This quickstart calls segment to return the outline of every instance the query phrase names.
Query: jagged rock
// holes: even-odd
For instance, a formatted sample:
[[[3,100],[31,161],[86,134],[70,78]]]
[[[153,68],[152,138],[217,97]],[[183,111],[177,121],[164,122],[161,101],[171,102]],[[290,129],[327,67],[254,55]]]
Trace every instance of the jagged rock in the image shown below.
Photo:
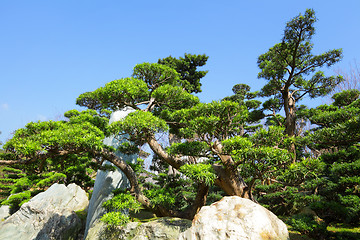
[[[280,240],[290,239],[286,225],[272,213],[260,205],[253,202],[253,201],[235,196],[231,196],[229,197],[225,197],[218,202],[212,204],[212,205],[203,207],[195,217],[192,223],[192,227],[180,235],[179,240],[196,240],[200,239],[213,240],[223,240],[227,239],[236,240],[244,239],[249,240],[269,240],[273,239]]]
[[[102,218],[100,217],[106,213],[106,209],[102,207],[102,204],[113,196],[112,191],[119,188],[121,189],[128,188],[130,185],[128,180],[121,170],[117,168],[113,171],[106,171],[98,170],[91,199],[90,200],[86,223],[85,238],[87,233],[97,219]],[[109,124],[120,120],[135,110],[129,107],[125,107],[124,109],[113,112],[110,117]],[[122,142],[113,136],[104,139],[104,144],[117,148]],[[118,152],[116,154],[124,160],[131,163],[136,163],[138,155],[125,155]],[[113,165],[109,162],[105,161],[104,164]]]
[[[47,190],[35,196],[28,202],[22,205],[20,209],[4,221],[0,223],[0,240],[17,239],[33,239],[40,240],[59,239],[63,240],[68,239],[76,239],[82,228],[83,231],[82,222],[75,212],[83,210],[88,207],[88,198],[85,191],[75,184],[71,184],[66,187],[64,184],[54,184]]]
[[[0,207],[0,221],[2,221],[8,217],[10,216],[10,206],[4,205]]]
[[[192,225],[190,220],[175,218],[167,218],[160,218],[156,220],[144,223],[136,222],[132,222],[123,227],[112,228],[108,228],[105,224],[97,220],[93,226],[89,231],[86,240],[126,240],[130,239],[135,240],[173,240],[178,239],[180,233],[186,230]]]

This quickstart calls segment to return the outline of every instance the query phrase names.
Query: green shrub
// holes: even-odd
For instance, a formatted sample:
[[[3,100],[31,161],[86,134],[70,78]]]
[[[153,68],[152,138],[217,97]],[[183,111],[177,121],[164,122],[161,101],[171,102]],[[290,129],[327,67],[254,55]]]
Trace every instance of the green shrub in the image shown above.
[[[21,205],[30,200],[32,193],[31,195],[31,191],[26,191],[22,192],[15,194],[9,196],[8,199],[2,202],[2,205],[10,205],[11,211],[12,212],[14,212],[18,210],[21,206]]]
[[[293,230],[298,231],[303,234],[307,235],[316,239],[327,239],[325,238],[328,234],[328,233],[326,229],[327,227],[325,223],[318,219],[314,216],[302,214],[296,214],[291,217],[287,222],[292,228]]]
[[[102,216],[101,221],[105,222],[108,226],[108,228],[116,227],[117,226],[121,226],[129,222],[130,221],[130,217],[127,215],[121,212],[109,212]]]
[[[130,218],[128,214],[130,212],[138,212],[140,209],[142,205],[128,192],[121,192],[120,193],[118,189],[116,190],[115,191],[115,196],[109,200],[103,203],[103,207],[108,211],[101,219],[101,221],[105,222],[110,228],[113,227],[126,224],[130,221]]]

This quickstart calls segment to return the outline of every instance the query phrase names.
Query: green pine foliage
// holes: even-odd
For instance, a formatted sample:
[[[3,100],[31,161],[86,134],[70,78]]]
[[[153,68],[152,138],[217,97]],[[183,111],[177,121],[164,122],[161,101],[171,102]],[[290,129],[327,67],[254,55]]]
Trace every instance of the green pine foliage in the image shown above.
[[[267,82],[262,88],[260,92],[262,96],[271,98],[270,102],[264,103],[264,107],[272,112],[271,114],[276,122],[276,112],[284,107],[286,121],[283,123],[289,136],[294,136],[296,132],[296,104],[306,95],[312,98],[323,96],[327,94],[339,83],[344,79],[340,76],[334,76],[326,77],[324,73],[320,69],[325,66],[329,67],[342,60],[342,49],[337,49],[331,50],[315,56],[312,52],[314,46],[312,39],[315,33],[315,24],[317,20],[314,9],[307,9],[304,14],[300,14],[296,17],[287,22],[281,43],[277,43],[266,52],[258,57],[258,65],[261,70],[258,75],[259,78],[264,78]]]
[[[158,174],[153,174],[151,182],[147,182],[146,179],[142,179],[144,189],[144,193],[150,200],[154,204],[159,204],[167,209],[171,209],[177,211],[185,211],[191,204],[195,197],[196,187],[194,181],[179,174],[168,174],[169,168],[168,164],[164,164],[155,160],[152,165],[151,169],[158,171]]]
[[[22,204],[23,204],[30,200],[31,197],[34,196],[32,191],[28,190],[26,191],[24,191],[10,195],[7,199],[2,202],[2,205],[9,205],[12,213],[18,210]],[[38,193],[37,191],[36,193]]]
[[[14,185],[19,179],[23,178],[25,174],[20,170],[15,168],[7,167],[2,167],[1,171],[0,186],[0,192],[1,200],[5,200],[11,193],[14,187]]]
[[[129,212],[138,212],[141,208],[142,205],[128,192],[124,191],[116,191],[115,189],[115,194],[113,198],[103,203],[103,206],[108,212],[101,217],[101,221],[105,222],[109,227],[113,227],[125,224],[131,220],[129,216]]]
[[[168,66],[176,70],[179,74],[181,79],[185,84],[184,86],[186,91],[190,93],[197,93],[201,92],[201,85],[200,80],[206,75],[208,71],[198,70],[197,68],[205,65],[209,57],[204,54],[202,55],[189,54],[187,53],[182,57],[178,58],[178,59],[171,56],[158,60],[158,63]]]
[[[23,128],[16,131],[13,138],[4,145],[6,152],[1,154],[1,157],[11,160],[19,158],[24,160],[13,166],[1,168],[2,176],[0,179],[0,191],[2,198],[1,204],[11,205],[12,211],[16,211],[22,204],[38,193],[45,190],[55,183],[62,183],[66,184],[75,183],[88,191],[93,187],[94,182],[93,177],[98,166],[92,160],[93,156],[89,153],[78,150],[90,145],[93,146],[97,143],[101,143],[98,148],[102,147],[102,140],[106,131],[108,118],[102,116],[91,110],[80,112],[75,109],[64,114],[68,117],[68,121],[31,122]],[[26,159],[35,159],[40,158],[40,161],[29,161]],[[68,151],[63,151],[63,146],[68,146]]]
[[[360,179],[358,175],[360,168],[360,148],[359,144],[360,138],[359,118],[360,108],[359,90],[350,90],[333,95],[334,103],[327,106],[320,106],[315,109],[308,110],[309,120],[318,127],[309,133],[308,137],[311,142],[310,146],[321,153],[320,158],[326,165],[323,172],[322,181],[319,185],[319,195],[323,198],[318,202],[313,204],[313,208],[318,212],[320,217],[324,218],[328,222],[338,221],[353,224],[358,224],[360,217],[360,193],[359,189],[360,183]]]
[[[198,182],[203,183],[204,183],[209,186],[213,185],[216,178],[216,175],[213,168],[212,168],[211,164],[198,163],[196,164],[188,164],[184,165],[179,169],[181,173],[185,175],[186,177],[191,178]]]
[[[329,233],[328,233],[326,224],[324,224],[321,220],[316,218],[316,217],[304,214],[296,214],[291,217],[287,222],[290,226],[291,225],[293,230],[298,231],[303,234],[307,235],[315,239],[329,239]]]
[[[101,221],[102,221],[107,224],[107,227],[111,229],[112,228],[118,226],[122,226],[129,222],[130,222],[130,218],[127,214],[120,212],[119,212],[113,211],[115,212],[110,212],[105,214],[101,217]]]
[[[13,212],[17,210],[24,203],[28,201],[32,197],[43,190],[47,187],[56,182],[63,182],[66,176],[65,174],[52,172],[45,173],[39,174],[26,174],[26,172],[16,168],[4,167],[2,171],[5,177],[0,179],[0,190],[3,197],[1,204],[10,206]]]

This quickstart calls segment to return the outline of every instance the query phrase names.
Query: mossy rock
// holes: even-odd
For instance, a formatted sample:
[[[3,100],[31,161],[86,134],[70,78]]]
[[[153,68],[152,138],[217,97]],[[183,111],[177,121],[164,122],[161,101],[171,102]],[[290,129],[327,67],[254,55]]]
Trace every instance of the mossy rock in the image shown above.
[[[177,239],[180,233],[191,227],[191,221],[186,219],[163,217],[165,218],[159,218],[155,220],[146,222],[131,222],[122,227],[118,227],[108,228],[103,222],[97,221],[89,231],[86,240],[120,240],[131,240],[129,239],[138,240],[143,240],[147,239],[158,240],[164,240]]]

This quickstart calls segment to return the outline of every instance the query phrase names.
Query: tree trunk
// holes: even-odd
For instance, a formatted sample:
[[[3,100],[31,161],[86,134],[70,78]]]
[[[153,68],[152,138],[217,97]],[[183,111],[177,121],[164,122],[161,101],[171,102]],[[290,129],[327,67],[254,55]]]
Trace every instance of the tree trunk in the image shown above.
[[[284,103],[284,108],[286,117],[285,124],[285,133],[290,137],[295,136],[296,126],[296,113],[295,100],[291,93],[290,93],[288,89],[282,91],[282,95]],[[295,145],[293,142],[290,147],[290,152],[293,153],[293,163],[295,163],[296,159],[296,150]]]
[[[248,188],[246,184],[240,175],[236,165],[231,156],[223,153],[223,148],[222,144],[217,140],[212,146],[213,152],[217,154],[220,158],[222,162],[222,165],[213,165],[214,169],[217,174],[218,178],[216,179],[215,184],[221,188],[229,195],[234,195],[250,199],[250,196],[248,192]]]
[[[181,212],[179,218],[185,218],[191,220],[193,219],[196,214],[200,211],[201,207],[205,206],[206,204],[207,197],[209,190],[209,186],[203,183],[199,183],[197,191],[197,194],[193,203],[191,207],[186,211],[182,213]]]
[[[282,93],[282,97],[284,102],[284,107],[286,119],[285,122],[285,133],[290,137],[295,135],[296,123],[296,115],[295,100],[292,95],[288,90],[284,90]]]
[[[249,194],[249,190],[247,185],[240,175],[237,166],[230,155],[223,154],[223,149],[222,144],[217,140],[212,147],[212,151],[220,157],[222,164],[214,164],[213,167],[215,171],[218,178],[215,180],[215,184],[221,188],[225,193],[231,196],[239,196],[244,198],[251,199],[251,194]],[[180,158],[177,158],[169,155],[156,140],[154,136],[147,137],[147,141],[151,149],[163,160],[176,169],[178,169],[183,165],[187,163]],[[190,213],[186,216],[190,216],[198,211],[205,202],[208,189],[201,185],[203,183],[200,183],[194,207],[191,214]]]
[[[181,141],[182,140],[175,135],[176,134],[169,133],[169,142],[170,146],[174,143],[180,143]],[[180,174],[180,173],[177,169],[170,165],[169,164],[168,170],[169,168],[168,173],[168,175],[170,175],[174,176],[178,174]]]
[[[249,194],[247,185],[240,175],[237,169],[232,170],[228,168],[224,168],[223,166],[214,164],[213,167],[218,177],[215,181],[215,185],[216,185],[222,189],[227,195],[232,196],[239,196],[244,198],[251,199]]]

